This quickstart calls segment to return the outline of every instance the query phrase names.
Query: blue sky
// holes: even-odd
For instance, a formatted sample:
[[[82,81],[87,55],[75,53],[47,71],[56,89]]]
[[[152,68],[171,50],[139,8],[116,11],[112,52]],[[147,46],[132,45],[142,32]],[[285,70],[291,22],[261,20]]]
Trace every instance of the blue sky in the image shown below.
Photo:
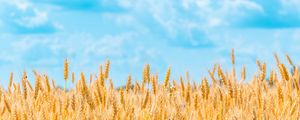
[[[224,68],[230,69],[230,49],[235,47],[237,66],[239,70],[244,63],[248,69],[250,78],[256,68],[255,60],[260,59],[269,63],[268,69],[274,62],[272,52],[276,52],[283,57],[288,52],[297,64],[299,60],[300,30],[300,9],[298,0],[273,0],[267,2],[264,0],[152,0],[53,0],[0,0],[0,79],[2,87],[7,85],[10,71],[15,72],[17,82],[24,68],[29,72],[33,69],[49,74],[59,85],[63,85],[63,58],[68,58],[70,62],[70,69],[77,74],[82,71],[87,73],[97,72],[99,65],[107,59],[111,59],[111,77],[117,86],[125,84],[127,75],[132,74],[135,80],[141,78],[141,70],[146,63],[150,63],[153,74],[158,72],[162,79],[168,66],[172,66],[172,73],[175,80],[181,74],[185,74],[186,69],[190,71],[193,80],[200,82],[201,76],[207,76],[206,70],[212,68],[214,63],[223,64]],[[30,77],[32,83],[34,78]]]

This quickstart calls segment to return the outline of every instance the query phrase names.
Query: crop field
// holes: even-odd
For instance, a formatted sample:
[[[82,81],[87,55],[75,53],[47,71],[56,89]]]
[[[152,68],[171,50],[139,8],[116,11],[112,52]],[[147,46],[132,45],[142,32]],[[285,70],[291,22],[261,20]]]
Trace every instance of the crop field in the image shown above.
[[[300,0],[175,0],[0,0],[0,120],[300,120]]]
[[[68,69],[70,64],[67,58],[64,63],[64,81],[72,81],[75,87],[66,89],[56,86],[55,80],[50,80],[46,74],[42,74],[37,71],[33,71],[35,78],[34,84],[30,84],[27,77],[28,71],[24,71],[21,82],[14,82],[14,76],[11,72],[8,88],[1,88],[0,93],[0,119],[25,120],[54,120],[71,119],[76,120],[80,119],[87,120],[101,119],[114,120],[126,119],[141,120],[199,120],[203,119],[210,120],[251,120],[299,120],[300,110],[299,68],[292,61],[287,54],[285,59],[290,64],[283,64],[283,59],[279,58],[274,54],[276,62],[273,66],[264,62],[257,60],[257,71],[252,75],[248,75],[245,66],[235,66],[235,57],[232,49],[231,61],[232,67],[227,71],[220,65],[216,64],[212,69],[208,70],[209,77],[203,77],[199,85],[190,80],[188,71],[181,78],[171,79],[172,73],[171,67],[167,69],[163,80],[159,80],[158,74],[153,74],[150,65],[146,64],[143,70],[143,79],[139,81],[133,81],[129,74],[127,84],[122,87],[115,87],[109,75],[111,62],[107,60],[104,64],[99,66],[99,70],[95,76],[90,76],[83,73],[74,73]],[[277,69],[267,70],[267,65]],[[237,71],[235,67],[242,67],[241,71]],[[74,78],[75,74],[79,74],[80,78]]]

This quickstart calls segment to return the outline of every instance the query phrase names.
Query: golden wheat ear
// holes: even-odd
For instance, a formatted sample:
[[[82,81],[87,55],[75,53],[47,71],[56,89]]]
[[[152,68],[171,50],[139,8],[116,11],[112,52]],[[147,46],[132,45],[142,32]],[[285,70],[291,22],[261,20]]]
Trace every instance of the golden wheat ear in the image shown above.
[[[274,52],[274,57],[276,61],[277,64],[280,64],[281,63],[279,57],[278,59],[278,55],[275,53]]]
[[[67,81],[69,73],[69,66],[68,59],[65,59],[64,62],[64,79],[65,81],[64,90],[66,93]]]
[[[110,62],[111,61],[107,60],[105,65],[105,69],[104,78],[107,79],[108,79],[109,75],[110,66]]]
[[[231,62],[233,66],[235,63],[235,59],[234,48],[232,48],[231,51]]]
[[[167,71],[164,83],[164,87],[166,88],[169,87],[169,82],[171,71],[171,67],[169,67]]]

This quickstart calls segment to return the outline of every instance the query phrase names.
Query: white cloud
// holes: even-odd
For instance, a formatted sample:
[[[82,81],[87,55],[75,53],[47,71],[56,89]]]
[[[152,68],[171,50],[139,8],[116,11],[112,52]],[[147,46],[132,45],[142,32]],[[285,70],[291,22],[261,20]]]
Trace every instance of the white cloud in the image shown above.
[[[125,54],[123,53],[126,51],[123,51],[127,41],[128,42],[129,42],[131,38],[132,35],[130,34],[120,34],[122,35],[114,36],[109,35],[107,36],[101,37],[100,39],[94,40],[90,40],[86,43],[85,44],[90,46],[84,50],[85,54],[92,54],[101,56],[118,56],[120,57]]]
[[[16,2],[14,2],[18,9],[22,10],[23,11],[27,10],[31,5],[30,3],[23,0],[11,0]]]
[[[235,23],[232,23],[246,16],[247,16],[248,12],[251,11],[264,12],[263,7],[256,3],[248,0],[238,0],[234,1],[230,0],[225,0],[223,1],[214,2],[210,1],[195,1],[197,6],[196,11],[195,9],[196,12],[201,18],[206,20],[206,22],[210,23],[210,21],[213,21],[217,19],[219,22],[217,23],[223,23],[218,25],[220,26],[229,26]]]
[[[217,18],[211,18],[208,22],[208,27],[215,27],[219,26],[223,24],[222,22],[223,22],[221,19]]]
[[[1,19],[6,23],[2,25],[3,27],[1,29],[6,32],[17,33],[35,33],[52,32],[59,28],[55,28],[58,27],[62,28],[62,26],[57,26],[59,25],[58,23],[54,24],[55,23],[50,20],[49,21],[48,12],[49,11],[46,11],[41,8],[39,8],[34,4],[29,1],[25,0],[13,0],[9,1],[0,1],[0,15]]]
[[[21,18],[16,20],[16,21],[19,25],[24,26],[30,28],[38,27],[39,26],[44,24],[48,22],[48,16],[46,12],[43,12],[36,9],[33,9],[34,13],[34,15],[32,16],[27,16],[21,17]]]
[[[127,15],[135,15],[134,19],[131,17],[123,17],[122,20],[128,21],[132,22],[133,21],[138,25],[140,19],[144,22],[153,20],[161,26],[158,27],[162,27],[167,37],[173,39],[185,32],[186,38],[189,38],[190,31],[197,30],[202,31],[206,36],[207,32],[213,29],[231,26],[235,25],[235,22],[243,18],[243,17],[247,17],[248,13],[252,11],[261,13],[264,12],[264,8],[256,2],[248,0],[238,0],[234,1],[230,0],[215,1],[207,0],[182,0],[180,5],[175,2],[165,1],[159,1],[154,0],[150,1],[128,1],[121,3],[131,7],[130,11]],[[149,15],[151,19],[144,20],[139,18],[139,16],[147,16]],[[150,30],[154,27],[157,27],[152,25],[148,26],[143,26]],[[191,42],[195,42],[194,40],[190,40]]]
[[[7,5],[16,6],[16,8],[20,10],[25,11],[33,5],[28,1],[26,0],[1,0],[0,2],[0,6],[5,7]]]

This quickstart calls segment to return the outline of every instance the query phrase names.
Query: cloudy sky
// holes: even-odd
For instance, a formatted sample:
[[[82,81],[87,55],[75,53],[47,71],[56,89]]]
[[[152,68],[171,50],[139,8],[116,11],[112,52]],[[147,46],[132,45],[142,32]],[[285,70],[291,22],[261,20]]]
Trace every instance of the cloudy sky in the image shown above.
[[[63,60],[67,57],[70,61],[70,69],[77,74],[82,71],[86,73],[97,72],[99,65],[107,59],[111,59],[111,77],[117,86],[125,84],[127,75],[132,74],[135,79],[140,79],[143,66],[147,63],[151,64],[152,73],[158,72],[162,79],[168,66],[172,66],[172,72],[174,79],[189,70],[194,81],[199,81],[201,77],[207,75],[206,70],[212,68],[214,63],[223,64],[224,68],[230,69],[230,54],[231,48],[235,49],[238,70],[243,63],[248,68],[249,74],[256,69],[255,60],[259,59],[268,62],[268,68],[273,67],[269,64],[274,63],[272,52],[276,52],[283,57],[288,52],[297,64],[300,54],[300,9],[300,1],[296,0],[211,0],[84,0],[0,0],[0,85],[7,86],[10,71],[15,72],[17,82],[24,68],[29,72],[33,69],[49,74],[59,85],[63,85]]]

